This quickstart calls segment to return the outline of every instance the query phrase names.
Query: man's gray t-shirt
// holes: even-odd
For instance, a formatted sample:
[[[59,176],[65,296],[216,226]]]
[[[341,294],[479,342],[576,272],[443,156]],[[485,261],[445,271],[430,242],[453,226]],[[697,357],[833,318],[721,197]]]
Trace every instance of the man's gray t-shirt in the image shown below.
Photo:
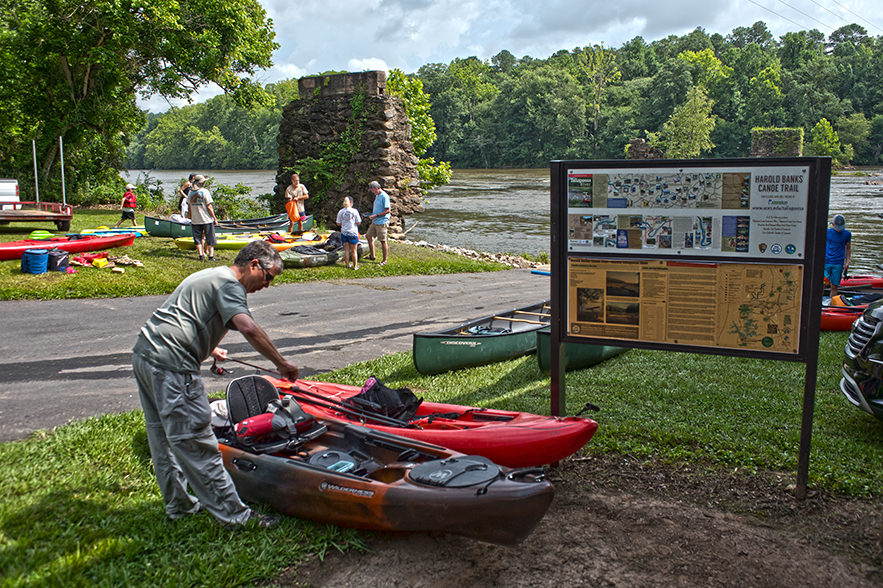
[[[202,270],[186,278],[143,326],[133,351],[151,364],[170,371],[181,373],[198,373],[202,362],[220,342],[228,330],[227,325],[233,316],[242,313],[251,316],[247,305],[247,290],[235,277],[231,269],[225,266]]]

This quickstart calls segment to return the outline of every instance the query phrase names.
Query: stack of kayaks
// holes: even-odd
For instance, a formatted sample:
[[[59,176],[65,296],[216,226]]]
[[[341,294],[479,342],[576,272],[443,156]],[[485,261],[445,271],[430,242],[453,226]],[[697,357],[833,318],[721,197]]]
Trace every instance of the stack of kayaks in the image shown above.
[[[137,237],[145,236],[148,234],[144,226],[122,227],[123,226],[114,228],[105,226],[101,226],[93,229],[84,229],[78,234],[89,235],[100,235],[104,236],[109,235],[115,235],[127,233],[132,233]]]
[[[320,247],[327,239],[327,235],[322,235],[312,232],[306,232],[301,235],[286,233],[277,233],[258,232],[254,233],[237,233],[216,235],[215,249],[224,250],[238,250],[242,248],[248,243],[255,240],[264,240],[269,242],[280,252],[296,246],[308,245],[316,247]],[[184,250],[196,250],[196,245],[192,236],[175,238],[175,243],[178,248]]]
[[[360,387],[298,379],[295,383],[264,376],[283,394],[294,395],[303,409],[323,421],[358,422],[370,428],[449,448],[464,453],[480,455],[507,467],[526,467],[543,465],[559,461],[580,450],[592,437],[598,426],[594,420],[583,417],[553,417],[521,412],[482,408],[423,401],[412,419],[406,423],[387,418],[375,418],[371,412],[359,411],[347,406],[347,402],[362,391]]]
[[[482,365],[515,358],[535,351],[537,343],[536,331],[550,326],[551,314],[550,300],[473,320],[451,328],[433,332],[414,334],[412,348],[414,365],[421,374],[436,374],[451,370]]]
[[[280,254],[283,260],[284,267],[289,268],[293,268],[314,267],[333,264],[343,258],[344,254],[342,249],[329,251],[310,245],[304,246],[297,246],[281,251]],[[360,241],[357,250],[357,254],[360,260],[368,253],[368,246],[367,241]]]
[[[235,435],[233,412],[224,405],[225,420],[213,424],[225,465],[241,498],[268,506],[279,513],[352,528],[383,531],[425,531],[446,532],[504,545],[516,545],[525,539],[542,519],[555,493],[542,468],[512,470],[480,455],[468,455],[440,446],[338,420],[310,422],[295,404],[279,405],[297,415],[297,433],[290,433],[279,443],[250,444]],[[252,376],[229,383],[257,389],[258,377]],[[228,401],[231,409],[247,405],[230,399],[228,387]],[[271,383],[263,381],[275,396]]]
[[[869,304],[883,298],[883,293],[859,291],[854,292],[842,291],[835,297],[824,297],[821,320],[821,330],[838,331],[846,331],[850,330],[854,321],[860,317]]]
[[[23,240],[4,243],[0,243],[0,261],[21,259],[25,251],[29,249],[43,249],[50,250],[55,248],[72,253],[79,253],[132,245],[136,236],[132,232],[115,235],[80,235],[48,236],[44,238]]]
[[[271,232],[276,231],[285,231],[289,226],[289,220],[286,213],[266,217],[247,219],[220,221],[215,228],[215,233]],[[150,236],[175,238],[184,237],[192,236],[190,223],[182,222],[175,220],[149,216],[145,216],[145,227]],[[313,226],[313,216],[309,215],[302,225],[305,231],[311,230]]]

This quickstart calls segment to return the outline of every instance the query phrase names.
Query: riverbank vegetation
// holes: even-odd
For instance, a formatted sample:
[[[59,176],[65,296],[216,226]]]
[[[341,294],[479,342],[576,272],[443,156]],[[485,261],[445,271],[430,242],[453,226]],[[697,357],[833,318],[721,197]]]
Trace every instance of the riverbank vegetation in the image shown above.
[[[110,256],[127,256],[142,262],[144,267],[124,266],[125,274],[112,273],[108,268],[78,268],[76,275],[56,272],[33,275],[21,272],[21,260],[0,261],[0,300],[88,298],[107,298],[170,294],[185,277],[210,265],[231,265],[238,251],[216,249],[214,263],[200,262],[195,251],[178,250],[171,238],[147,237],[136,238],[132,246],[108,250]],[[381,267],[378,261],[363,260],[358,270],[347,270],[341,262],[332,265],[310,268],[287,269],[273,281],[273,285],[317,281],[403,275],[423,275],[504,270],[509,268],[502,264],[390,241],[389,263]],[[73,217],[72,231],[114,225],[120,219],[118,210],[96,209],[78,209]],[[34,228],[33,224],[13,223],[0,228],[0,242],[26,239]]]
[[[0,444],[0,563],[5,586],[229,586],[242,586],[277,577],[285,569],[335,550],[362,550],[370,534],[284,517],[278,528],[226,531],[205,512],[179,521],[167,520],[151,469],[142,413],[138,411],[96,417],[32,435],[28,440]],[[753,484],[787,502],[795,477],[799,439],[804,368],[803,364],[631,349],[601,365],[567,374],[567,405],[571,414],[590,401],[601,409],[592,415],[601,425],[591,441],[576,457],[598,464],[608,461],[631,464],[642,471],[658,469],[696,480],[720,479],[727,488]],[[879,422],[845,402],[836,386],[846,333],[822,333],[810,475],[811,495],[822,495],[822,502],[883,497],[883,470],[870,466],[883,460],[883,432]],[[392,387],[407,387],[429,400],[549,414],[549,377],[539,371],[534,356],[435,376],[421,376],[413,367],[410,353],[398,353],[315,378],[359,386],[372,374]],[[207,387],[218,397],[227,381],[207,375]],[[702,504],[726,505],[727,496],[695,496]]]

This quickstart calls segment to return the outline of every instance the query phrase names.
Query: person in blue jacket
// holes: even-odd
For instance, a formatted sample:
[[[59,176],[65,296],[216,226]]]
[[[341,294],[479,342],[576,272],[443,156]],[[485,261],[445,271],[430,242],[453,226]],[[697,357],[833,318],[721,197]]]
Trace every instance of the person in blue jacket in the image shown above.
[[[831,284],[831,296],[837,296],[841,278],[849,267],[851,251],[851,232],[845,229],[845,218],[838,213],[833,219],[831,227],[827,229],[824,274]]]
[[[379,265],[386,265],[388,258],[388,245],[387,241],[388,231],[388,227],[391,216],[390,203],[390,198],[377,181],[372,181],[369,185],[369,189],[375,196],[372,213],[366,217],[373,222],[366,231],[366,236],[369,247],[369,254],[368,259],[375,260],[374,236],[380,241],[382,250],[382,260]]]

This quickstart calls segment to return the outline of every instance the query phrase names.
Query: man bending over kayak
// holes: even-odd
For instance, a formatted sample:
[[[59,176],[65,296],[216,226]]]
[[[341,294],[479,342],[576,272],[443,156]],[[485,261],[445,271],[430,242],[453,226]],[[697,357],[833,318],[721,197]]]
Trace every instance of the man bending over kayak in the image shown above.
[[[214,267],[197,272],[186,278],[144,324],[133,350],[133,367],[147,427],[147,436],[156,476],[163,498],[167,515],[172,519],[182,518],[205,509],[225,526],[236,527],[254,519],[261,527],[272,527],[280,518],[260,514],[252,510],[240,500],[229,474],[224,468],[221,453],[211,427],[211,411],[203,383],[199,375],[201,363],[210,356],[222,361],[227,357],[226,350],[217,347],[230,328],[238,330],[255,349],[275,364],[282,377],[294,381],[298,376],[298,367],[283,358],[267,334],[253,319],[247,304],[247,295],[265,288],[283,269],[283,263],[277,251],[266,241],[254,241],[247,244],[238,254],[232,266]],[[188,483],[194,495],[187,491]]]

